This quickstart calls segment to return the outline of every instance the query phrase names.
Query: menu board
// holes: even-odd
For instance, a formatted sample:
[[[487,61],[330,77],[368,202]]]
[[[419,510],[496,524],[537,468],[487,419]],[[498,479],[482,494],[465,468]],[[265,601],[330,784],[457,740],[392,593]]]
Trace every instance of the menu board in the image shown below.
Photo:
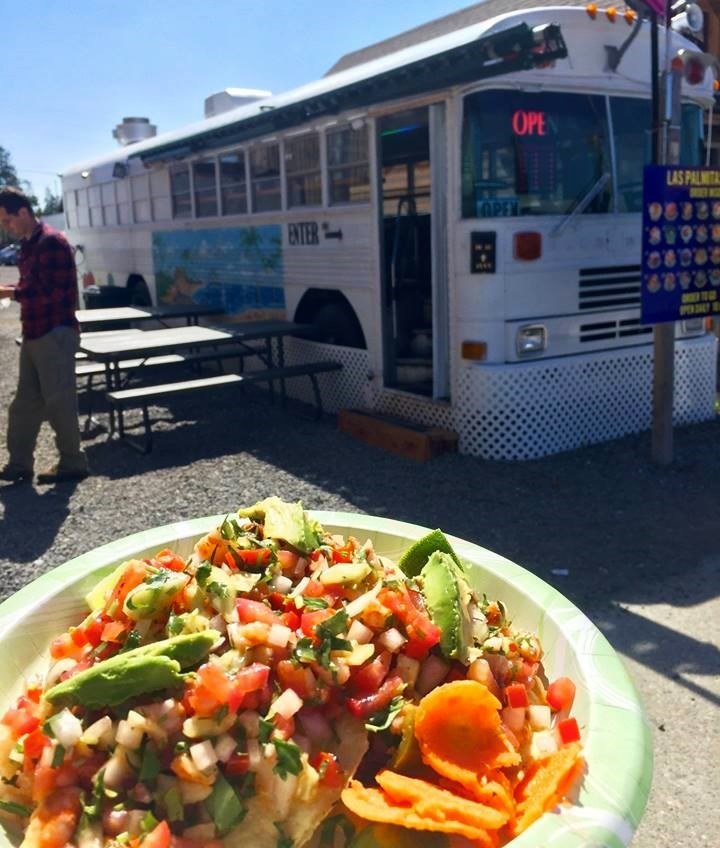
[[[641,304],[641,323],[650,324],[700,317],[720,317],[720,170],[709,168],[691,168],[680,166],[646,166],[644,173]]]

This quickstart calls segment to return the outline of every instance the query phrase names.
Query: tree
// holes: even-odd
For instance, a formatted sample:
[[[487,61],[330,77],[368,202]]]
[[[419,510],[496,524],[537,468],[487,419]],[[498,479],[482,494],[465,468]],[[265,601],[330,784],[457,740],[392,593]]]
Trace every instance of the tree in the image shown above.
[[[50,215],[63,212],[63,203],[62,196],[54,194],[50,188],[46,188],[45,195],[44,205],[41,211],[41,214],[46,215]]]
[[[10,153],[0,145],[0,187],[9,186],[20,187],[20,182],[15,168],[11,160]]]

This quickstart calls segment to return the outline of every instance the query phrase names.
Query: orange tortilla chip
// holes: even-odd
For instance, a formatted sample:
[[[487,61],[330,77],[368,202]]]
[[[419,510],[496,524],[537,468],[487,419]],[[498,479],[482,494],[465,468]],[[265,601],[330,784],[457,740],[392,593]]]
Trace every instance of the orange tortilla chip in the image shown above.
[[[439,774],[465,786],[480,800],[485,793],[480,778],[492,769],[520,764],[521,757],[515,750],[503,728],[499,712],[501,704],[482,683],[471,680],[457,680],[443,685],[433,690],[420,701],[415,716],[415,733],[423,760]]]
[[[497,830],[507,822],[510,816],[492,807],[460,797],[427,781],[405,776],[389,770],[383,770],[376,776],[376,780],[394,804],[410,805],[419,816],[441,820],[453,819],[481,829]]]
[[[518,835],[543,814],[553,808],[567,796],[584,769],[584,761],[581,756],[581,748],[579,743],[571,743],[533,764],[521,782],[516,786],[515,793],[517,804],[517,820],[513,828],[513,835]]]
[[[496,848],[498,842],[496,834],[487,831],[453,819],[440,820],[419,814],[413,806],[392,803],[387,794],[379,789],[365,787],[357,781],[352,781],[349,787],[342,791],[342,801],[351,812],[363,819],[370,821],[397,825],[414,830],[439,832],[463,836],[474,841],[479,848]]]
[[[471,788],[462,785],[442,777],[437,781],[440,786],[455,795],[479,802],[484,805],[494,808],[507,815],[510,819],[514,819],[516,807],[511,784],[503,772],[495,770],[489,772],[474,782]]]

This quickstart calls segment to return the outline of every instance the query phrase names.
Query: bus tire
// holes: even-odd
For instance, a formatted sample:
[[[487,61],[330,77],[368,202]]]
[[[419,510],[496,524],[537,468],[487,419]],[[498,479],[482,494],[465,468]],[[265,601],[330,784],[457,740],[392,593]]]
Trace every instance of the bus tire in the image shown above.
[[[139,275],[131,275],[128,279],[127,284],[127,288],[131,305],[140,307],[145,306],[152,306],[152,300],[148,286],[143,277]]]
[[[366,348],[366,343],[362,329],[355,315],[351,309],[339,303],[328,303],[321,307],[312,319],[310,336],[314,341],[341,346],[360,348]]]

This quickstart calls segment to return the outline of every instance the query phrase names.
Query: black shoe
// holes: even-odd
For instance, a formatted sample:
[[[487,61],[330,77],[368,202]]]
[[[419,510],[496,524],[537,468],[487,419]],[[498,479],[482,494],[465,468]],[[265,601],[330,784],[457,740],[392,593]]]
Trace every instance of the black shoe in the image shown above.
[[[89,476],[89,471],[85,469],[61,469],[58,465],[37,475],[37,482],[40,484],[51,484],[69,481],[77,481],[85,479]]]
[[[7,465],[0,470],[0,481],[13,482],[13,483],[17,482],[28,481],[32,479],[33,474],[32,470],[24,469],[17,466]]]

